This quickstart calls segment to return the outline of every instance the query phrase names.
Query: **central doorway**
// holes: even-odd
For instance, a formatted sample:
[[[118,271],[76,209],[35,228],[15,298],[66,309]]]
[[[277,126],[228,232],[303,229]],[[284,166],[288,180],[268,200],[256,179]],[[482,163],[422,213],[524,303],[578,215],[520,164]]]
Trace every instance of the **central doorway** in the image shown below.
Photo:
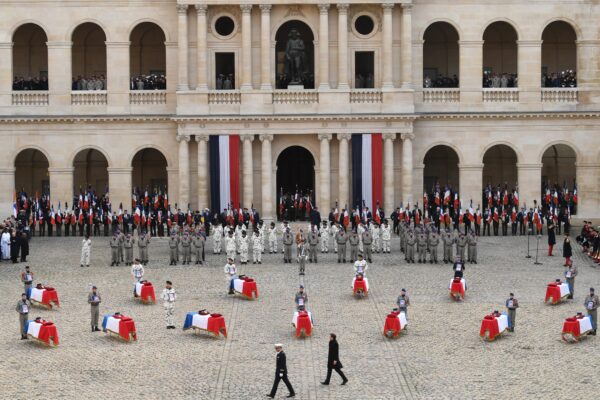
[[[300,146],[291,146],[282,151],[277,158],[277,176],[276,180],[277,188],[277,213],[281,215],[281,209],[280,205],[282,201],[289,207],[293,203],[297,193],[301,197],[307,198],[310,196],[312,204],[315,205],[315,161],[311,153],[306,149]]]

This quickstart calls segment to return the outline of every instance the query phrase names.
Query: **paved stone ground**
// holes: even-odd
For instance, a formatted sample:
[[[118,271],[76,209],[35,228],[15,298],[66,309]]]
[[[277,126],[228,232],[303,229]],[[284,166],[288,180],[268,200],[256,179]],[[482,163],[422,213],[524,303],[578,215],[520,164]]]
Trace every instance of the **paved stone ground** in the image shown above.
[[[260,294],[259,301],[248,301],[227,296],[223,271],[224,257],[209,255],[209,266],[167,266],[167,241],[154,238],[150,248],[150,264],[145,275],[160,291],[166,278],[172,280],[178,293],[176,320],[181,327],[186,312],[205,308],[225,315],[229,336],[226,340],[165,329],[161,305],[142,306],[131,297],[132,278],[127,267],[109,267],[108,238],[93,238],[92,268],[79,268],[80,238],[34,238],[29,262],[38,280],[56,287],[63,307],[57,311],[36,310],[32,313],[54,321],[58,327],[62,345],[52,350],[18,338],[18,319],[14,307],[22,290],[18,277],[23,264],[0,263],[0,388],[0,398],[73,398],[118,396],[128,398],[258,399],[270,391],[275,367],[273,343],[284,343],[291,381],[301,399],[399,399],[598,398],[597,361],[600,349],[594,336],[572,346],[559,340],[563,319],[583,309],[582,302],[591,284],[600,289],[600,273],[577,251],[575,259],[579,267],[575,299],[557,306],[543,305],[546,283],[563,275],[562,258],[541,255],[542,266],[533,265],[533,259],[526,259],[526,241],[522,238],[481,238],[479,248],[480,264],[467,266],[465,277],[470,285],[465,303],[455,303],[449,299],[447,286],[452,273],[449,265],[405,264],[399,256],[397,238],[390,255],[377,255],[369,271],[371,292],[368,299],[360,300],[351,297],[352,266],[336,264],[333,253],[321,256],[322,263],[309,266],[305,280],[316,325],[313,338],[295,339],[290,322],[294,310],[293,297],[299,281],[295,264],[281,264],[281,256],[266,255],[262,266],[247,265],[242,271],[257,278]],[[89,310],[86,299],[90,284],[96,284],[103,298],[101,313],[120,311],[135,318],[139,336],[138,343],[127,344],[101,333],[89,333]],[[482,317],[494,309],[501,309],[509,291],[514,291],[521,302],[516,332],[491,343],[484,343],[478,335]],[[413,305],[409,311],[409,332],[395,341],[381,336],[385,315],[391,310],[401,287],[408,287]],[[351,383],[341,387],[336,373],[329,388],[319,385],[326,372],[328,333],[337,332],[341,359]],[[282,383],[278,397],[288,394]],[[562,251],[560,243],[555,254]]]

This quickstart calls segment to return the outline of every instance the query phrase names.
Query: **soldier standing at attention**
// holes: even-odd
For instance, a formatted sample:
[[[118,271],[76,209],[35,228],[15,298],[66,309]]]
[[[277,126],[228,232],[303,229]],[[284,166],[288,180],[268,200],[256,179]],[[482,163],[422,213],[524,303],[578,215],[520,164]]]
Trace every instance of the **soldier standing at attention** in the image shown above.
[[[225,248],[227,256],[228,257],[234,259],[237,253],[236,248],[236,241],[233,235],[233,230],[230,229],[228,234],[225,239]]]
[[[259,230],[258,229],[253,232],[255,233],[254,234],[252,240],[253,262],[253,264],[261,264],[262,250],[262,238],[261,238]]]
[[[408,227],[405,232],[406,238],[406,255],[405,260],[409,263],[414,263],[414,255],[416,239],[415,234],[412,228]]]
[[[119,239],[118,234],[116,231],[111,238],[110,240],[111,256],[111,266],[119,266],[119,256],[118,252],[119,246]]]
[[[309,252],[309,262],[313,263],[311,262],[317,263],[317,247],[319,243],[319,234],[316,227],[314,227],[308,236]]]
[[[166,285],[161,295],[161,299],[163,300],[163,305],[165,312],[165,320],[167,329],[175,329],[174,320],[173,321],[174,313],[174,303],[176,299],[176,293],[172,286],[172,281],[166,281]]]
[[[148,247],[150,240],[150,235],[147,234],[145,230],[143,230],[141,235],[138,239],[138,245],[139,257],[143,265],[147,265],[148,263]]]
[[[321,252],[324,253],[328,253],[329,243],[329,228],[327,224],[327,221],[322,221],[322,225],[319,231],[319,233],[321,244]]]
[[[205,237],[201,231],[200,233],[195,234],[193,238],[193,242],[195,257],[195,264],[198,265],[202,265],[204,259]]]
[[[299,266],[299,275],[305,275],[305,264],[308,257],[307,253],[306,244],[303,240],[298,245],[297,251],[297,255]]]
[[[120,260],[120,262],[124,262],[124,244],[125,238],[124,234],[120,231],[118,231],[118,240],[119,238],[118,245],[118,260]]]
[[[599,297],[595,293],[594,288],[590,288],[590,292],[584,301],[584,305],[588,313],[592,320],[592,326],[593,330],[590,334],[596,337],[597,325],[597,309],[600,304]]]
[[[427,242],[428,242],[427,238],[427,234],[423,231],[420,231],[417,236],[418,260],[419,263],[425,263],[426,261],[426,256]]]
[[[283,241],[284,259],[284,263],[291,263],[291,249],[293,242],[293,237],[289,229],[290,228],[287,228],[283,235]]]
[[[182,265],[188,264],[191,263],[191,244],[192,242],[188,232],[186,232],[181,239],[182,250],[183,256],[182,255],[183,260]]]
[[[268,231],[269,253],[270,254],[277,253],[277,230],[276,226],[274,222],[271,222],[270,227]]]
[[[101,301],[101,296],[97,292],[97,287],[92,285],[92,290],[88,297],[88,304],[90,304],[91,310],[91,332],[101,331],[98,326],[99,316],[99,305]]]
[[[29,289],[31,288],[34,276],[34,274],[30,271],[30,267],[26,265],[25,270],[25,271],[21,273],[21,280],[24,285],[24,291],[27,295],[27,299],[29,299]]]
[[[429,234],[428,240],[428,244],[430,255],[430,263],[434,263],[437,264],[438,260],[438,254],[439,236],[435,229]]]
[[[382,251],[382,253],[386,253],[389,254],[390,252],[391,230],[387,220],[385,220],[383,225],[381,228]]]
[[[27,297],[26,293],[22,293],[22,299],[17,303],[16,310],[19,314],[21,340],[27,340],[27,334],[25,331],[25,326],[27,322],[28,315],[31,308],[31,304]]]
[[[472,263],[477,264],[477,238],[471,230],[467,238],[468,248],[468,261]]]
[[[460,233],[456,241],[457,253],[462,261],[463,260],[465,259],[465,248],[467,244],[467,240],[466,236],[462,233]]]
[[[239,240],[239,242],[240,264],[244,265],[248,263],[249,241],[245,229],[241,231],[241,236]]]
[[[170,261],[170,265],[177,265],[178,256],[179,244],[179,238],[173,231],[169,239]]]
[[[90,263],[91,253],[91,240],[88,234],[82,241],[82,247],[80,261],[80,267],[84,266],[89,267]]]
[[[346,261],[346,243],[348,239],[347,235],[345,234],[345,230],[341,227],[337,234],[335,240],[337,244],[338,248],[338,263],[342,263],[341,262],[345,263]]]
[[[358,256],[359,237],[356,231],[352,230],[350,234],[348,236],[348,240],[350,247],[351,254],[350,255],[350,262],[352,263],[356,261]]]
[[[369,229],[365,229],[362,235],[363,250],[366,258],[368,262],[372,263],[372,249],[373,237]]]
[[[508,328],[510,332],[514,332],[515,323],[516,317],[516,310],[519,306],[518,300],[515,298],[513,293],[509,293],[509,299],[506,300],[506,306],[508,310],[509,328]]]
[[[124,244],[125,258],[125,265],[127,266],[131,266],[133,262],[133,246],[135,242],[135,239],[130,235],[132,234],[128,233],[125,238]]]

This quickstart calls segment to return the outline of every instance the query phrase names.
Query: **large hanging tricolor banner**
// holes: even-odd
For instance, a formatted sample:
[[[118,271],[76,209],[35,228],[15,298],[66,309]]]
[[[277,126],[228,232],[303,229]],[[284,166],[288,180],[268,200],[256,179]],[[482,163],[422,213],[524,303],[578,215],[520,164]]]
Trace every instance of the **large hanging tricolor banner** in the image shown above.
[[[239,158],[240,154],[239,147],[240,140],[239,135],[211,135],[209,139],[211,201],[211,205],[213,212],[219,212],[226,208],[230,205],[236,208],[240,205],[240,175],[239,177],[240,163]]]
[[[363,204],[373,210],[377,204],[382,204],[383,168],[383,143],[381,134],[352,134],[352,179],[353,201],[352,207],[363,206]]]

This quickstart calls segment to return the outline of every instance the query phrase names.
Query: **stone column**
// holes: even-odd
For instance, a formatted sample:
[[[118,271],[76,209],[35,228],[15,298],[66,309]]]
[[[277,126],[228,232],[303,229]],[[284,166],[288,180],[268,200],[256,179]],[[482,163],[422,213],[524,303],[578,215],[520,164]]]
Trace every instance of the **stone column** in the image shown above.
[[[348,69],[348,10],[349,4],[337,4],[338,14],[338,89],[347,90],[349,89]]]
[[[0,106],[10,106],[12,103],[12,98],[11,94],[12,88],[12,54],[13,42],[0,42]],[[12,213],[12,205],[10,210]],[[0,210],[4,210],[1,207]],[[1,200],[0,201],[3,204]]]
[[[518,40],[518,78],[519,102],[521,105],[525,103],[541,103],[541,55],[542,40]]]
[[[72,202],[74,189],[73,186],[73,173],[74,169],[71,165],[70,167],[52,167],[48,168],[49,179],[50,183],[50,195],[51,203],[56,207],[59,202],[64,204],[65,201],[70,204]]]
[[[15,178],[15,173],[16,169],[13,165],[13,167],[0,167],[0,211],[5,215],[12,215],[13,211],[12,207],[13,205],[13,194],[16,189]]]
[[[396,133],[383,133],[384,145],[383,176],[384,194],[384,204],[383,204],[386,215],[390,214],[394,208],[395,201],[394,194],[395,187],[394,178],[394,141],[396,137]]]
[[[579,101],[579,107],[584,104],[595,108],[595,103],[600,102],[600,97],[598,93],[600,89],[600,67],[597,62],[590,62],[590,60],[596,60],[600,59],[600,40],[576,40],[577,54],[577,81]]]
[[[252,63],[251,28],[251,16],[252,4],[241,4],[242,16],[242,33],[241,62],[242,68],[240,89],[248,90],[252,89]]]
[[[122,113],[124,107],[129,107],[130,75],[130,41],[125,42],[105,42],[107,55],[107,111]]]
[[[478,164],[458,164],[459,172],[459,192],[463,203],[463,207],[467,207],[472,199],[473,202],[473,208],[476,209],[477,205],[484,206],[481,204],[482,198],[482,173],[484,165],[482,163]]]
[[[402,66],[401,75],[402,88],[409,89],[413,87],[412,82],[412,4],[402,4],[402,18],[401,41],[401,61],[400,65]]]
[[[412,133],[401,133],[401,138],[403,142],[402,151],[402,191],[403,203],[405,206],[408,202],[413,203],[413,178],[412,180],[413,172],[413,147],[412,142],[416,136]]]
[[[382,34],[382,60],[383,64],[382,83],[382,88],[394,88],[392,71],[393,65],[393,51],[392,47],[393,33],[393,23],[392,12],[394,7],[394,3],[385,3],[381,5],[383,9]]]
[[[261,16],[261,90],[272,90],[271,79],[272,79],[271,72],[271,56],[270,29],[271,29],[270,22],[270,16],[272,5],[270,4],[260,4]]]
[[[189,50],[188,41],[187,14],[188,4],[177,4],[178,20],[178,82],[177,91],[189,90],[188,81],[188,52]]]
[[[130,209],[131,205],[132,191],[132,175],[133,169],[130,165],[129,167],[111,167],[107,168],[109,184],[109,193],[111,202],[114,210],[118,209],[119,204],[122,203],[125,209]]]
[[[197,14],[197,83],[196,90],[205,91],[208,89],[207,82],[207,27],[207,4],[196,4],[195,6]],[[206,203],[201,203],[201,205],[206,206]]]
[[[189,145],[190,137],[186,135],[179,135],[178,133],[176,139],[179,143],[179,182],[179,195],[178,199],[179,207],[186,210],[189,202],[189,177],[190,173],[189,162]]]
[[[518,177],[519,203],[527,206],[528,208],[534,206],[533,201],[536,200],[539,207],[541,205],[541,171],[543,164],[539,163],[517,163]]]
[[[72,68],[72,59],[71,54],[72,42],[47,42],[48,54],[48,73],[49,93],[50,97],[49,104],[54,113],[65,114],[65,107],[70,108],[71,104]]]
[[[252,143],[254,139],[254,135],[241,135],[240,138],[243,143],[243,187],[242,206],[249,208],[253,203],[253,164]]]
[[[483,41],[467,41],[459,40],[459,72],[460,104],[482,104],[482,87]]]
[[[319,89],[329,89],[329,43],[328,32],[329,34],[328,16],[329,4],[319,4],[318,6],[320,15],[319,32],[319,83]]]
[[[350,174],[349,161],[349,141],[351,138],[351,133],[338,133],[337,137],[339,141],[339,155],[338,159],[339,163],[338,170],[339,198],[340,208],[345,206],[349,201],[349,178]]]
[[[600,190],[598,183],[600,180],[600,164],[596,162],[590,163],[576,162],[576,175],[578,202],[576,212],[577,219],[590,219],[598,217],[598,213],[600,194]]]
[[[320,192],[319,196],[320,200],[320,204],[318,204],[324,211],[329,210],[331,206],[330,191],[331,180],[330,151],[330,141],[332,138],[332,134],[319,134],[318,137],[320,141],[320,183],[318,193]]]
[[[262,197],[262,210],[261,210],[265,223],[270,222],[273,218],[273,199],[274,193],[272,193],[272,154],[271,143],[274,135],[264,134],[259,136],[259,138],[262,144],[261,161],[261,175]]]
[[[209,207],[208,194],[208,162],[207,164],[208,157],[207,148],[208,150],[207,144],[210,136],[201,134],[202,135],[195,135],[195,139],[197,143],[197,176],[198,198],[198,209],[202,210],[204,208]]]

